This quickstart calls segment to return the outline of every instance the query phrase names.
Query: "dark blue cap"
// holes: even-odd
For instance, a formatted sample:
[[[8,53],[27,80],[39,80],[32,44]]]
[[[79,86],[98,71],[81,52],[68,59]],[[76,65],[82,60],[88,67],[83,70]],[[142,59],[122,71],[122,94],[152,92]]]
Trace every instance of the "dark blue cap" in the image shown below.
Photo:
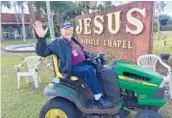
[[[72,23],[68,22],[63,23],[60,27],[60,29],[73,27]]]

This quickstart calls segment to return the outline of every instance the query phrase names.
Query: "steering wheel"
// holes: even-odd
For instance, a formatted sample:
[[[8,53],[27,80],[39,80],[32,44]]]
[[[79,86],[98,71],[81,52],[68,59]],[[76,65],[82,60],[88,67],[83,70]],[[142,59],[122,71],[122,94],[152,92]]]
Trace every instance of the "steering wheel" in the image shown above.
[[[105,55],[103,54],[99,53],[101,54],[96,54],[96,56],[94,57],[87,58],[87,61],[92,61],[97,60],[97,61]]]

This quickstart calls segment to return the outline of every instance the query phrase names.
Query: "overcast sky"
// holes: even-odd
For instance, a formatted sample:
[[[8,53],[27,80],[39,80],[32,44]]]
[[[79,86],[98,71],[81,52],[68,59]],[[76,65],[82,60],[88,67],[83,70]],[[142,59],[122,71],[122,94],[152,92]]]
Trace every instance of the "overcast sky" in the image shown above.
[[[169,15],[172,16],[172,1],[165,1],[166,5],[164,8],[164,13]],[[15,13],[14,7],[13,7],[10,9],[2,7],[2,13]],[[27,4],[26,6],[25,4],[25,13],[29,13],[28,8]],[[112,2],[116,5],[120,4],[120,2]],[[20,9],[17,9],[17,12],[20,13],[21,13]],[[125,3],[125,1],[122,2]]]
[[[172,1],[166,1],[166,6],[164,8],[164,13],[169,15],[172,16]]]

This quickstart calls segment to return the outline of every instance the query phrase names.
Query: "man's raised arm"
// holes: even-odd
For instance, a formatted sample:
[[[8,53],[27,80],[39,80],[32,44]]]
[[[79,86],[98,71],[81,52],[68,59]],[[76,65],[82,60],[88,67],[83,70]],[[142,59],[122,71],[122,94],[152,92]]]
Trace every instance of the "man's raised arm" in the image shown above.
[[[50,44],[47,45],[45,36],[48,30],[48,27],[44,30],[42,26],[42,23],[40,21],[36,21],[33,25],[33,27],[36,33],[37,37],[37,41],[35,50],[37,55],[45,57],[51,55],[52,54],[53,46]]]

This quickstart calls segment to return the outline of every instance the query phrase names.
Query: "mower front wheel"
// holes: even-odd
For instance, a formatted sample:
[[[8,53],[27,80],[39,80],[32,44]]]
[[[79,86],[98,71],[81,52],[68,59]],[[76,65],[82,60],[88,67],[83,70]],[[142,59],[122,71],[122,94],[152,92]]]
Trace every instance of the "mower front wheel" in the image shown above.
[[[77,114],[75,106],[73,103],[65,99],[57,97],[50,99],[43,107],[40,112],[39,118],[77,118]]]
[[[163,116],[157,112],[152,110],[143,110],[139,112],[138,112],[136,116],[134,117],[137,118],[163,118]]]

